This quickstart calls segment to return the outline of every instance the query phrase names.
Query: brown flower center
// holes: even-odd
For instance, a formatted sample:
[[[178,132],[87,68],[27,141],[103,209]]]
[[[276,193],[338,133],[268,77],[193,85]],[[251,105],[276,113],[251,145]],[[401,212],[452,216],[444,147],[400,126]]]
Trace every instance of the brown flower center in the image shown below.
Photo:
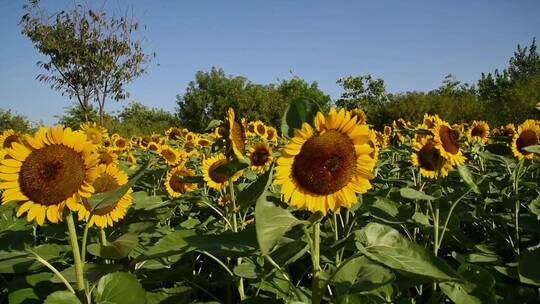
[[[179,129],[175,128],[174,128],[172,129],[171,129],[168,135],[168,138],[171,140],[176,140],[180,138],[181,136],[181,131]]]
[[[127,143],[123,138],[121,138],[116,140],[116,147],[120,148],[122,149],[126,147]]]
[[[190,183],[186,183],[183,179],[184,174],[185,175],[191,176],[193,175],[188,173],[190,172],[180,171],[172,175],[170,179],[169,184],[172,190],[176,192],[184,194],[188,191],[188,185],[190,185]]]
[[[452,154],[457,154],[459,151],[459,144],[458,142],[459,136],[458,132],[448,127],[449,126],[442,125],[439,130],[439,134],[441,141],[444,150]]]
[[[95,193],[104,193],[115,189],[120,186],[116,180],[111,176],[107,174],[103,174],[94,180],[93,184],[94,190],[95,188]],[[116,207],[116,203],[103,207],[99,207],[94,210],[92,214],[99,215],[105,215],[111,212]],[[91,210],[91,207],[86,198],[84,197],[83,202],[87,210]]]
[[[471,136],[475,136],[483,138],[486,134],[486,130],[483,126],[479,125],[477,126],[475,126],[471,132]]]
[[[516,142],[516,145],[519,152],[525,155],[532,153],[525,150],[524,149],[524,148],[529,146],[536,145],[538,142],[538,138],[536,133],[532,130],[526,130],[521,133]]]
[[[330,130],[322,134],[315,135],[306,141],[302,147],[300,152],[295,158],[292,167],[292,172],[295,179],[303,188],[313,193],[324,195],[333,193],[341,189],[347,185],[353,176],[356,169],[356,155],[353,143],[347,135],[335,130]]]
[[[228,160],[223,159],[217,161],[210,166],[209,171],[209,175],[212,180],[217,183],[222,184],[220,183],[225,183],[228,179],[227,175],[219,173],[216,172],[216,169],[226,164]]]
[[[417,152],[418,160],[420,167],[426,170],[431,171],[437,171],[441,170],[445,162],[445,160],[440,153],[435,147],[432,143],[428,143],[423,146],[421,150]]]
[[[256,128],[257,128],[257,132],[260,134],[264,134],[266,133],[266,129],[262,124],[258,124]]]
[[[84,181],[86,170],[82,157],[73,149],[63,145],[54,144],[31,152],[22,164],[19,179],[21,190],[30,200],[43,205],[53,205],[58,204],[78,192],[79,188]]]
[[[257,166],[261,166],[265,165],[268,161],[270,157],[270,151],[264,147],[260,147],[255,150],[250,156],[251,162],[252,165]]]
[[[233,122],[232,128],[230,131],[230,139],[233,145],[242,153],[244,152],[245,148],[245,139],[244,132],[243,128],[241,124],[235,121],[236,122]]]
[[[169,149],[165,149],[161,151],[162,158],[163,157],[167,162],[171,163],[175,163],[177,161],[177,157],[175,153],[171,150]]]

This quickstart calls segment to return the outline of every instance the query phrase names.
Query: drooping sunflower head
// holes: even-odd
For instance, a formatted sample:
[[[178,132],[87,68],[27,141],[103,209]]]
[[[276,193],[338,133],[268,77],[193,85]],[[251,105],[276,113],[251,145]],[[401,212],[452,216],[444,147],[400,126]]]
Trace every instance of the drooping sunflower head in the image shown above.
[[[23,144],[24,137],[23,134],[17,131],[10,129],[7,130],[3,131],[0,135],[0,150],[3,149],[7,149],[11,148],[13,143],[15,142]]]
[[[351,117],[356,117],[358,125],[359,124],[367,124],[367,116],[365,112],[361,109],[360,108],[356,108],[352,110],[351,111]]]
[[[235,113],[233,109],[229,108],[227,112],[227,123],[228,143],[233,153],[238,159],[244,159],[245,143],[245,136],[244,129],[241,123],[235,120]]]
[[[120,199],[112,204],[105,206],[96,206],[93,211],[92,208],[87,198],[82,198],[82,202],[77,209],[79,220],[87,221],[90,227],[95,225],[101,228],[110,227],[124,217],[132,201],[131,193],[134,191],[130,188]],[[128,182],[128,177],[126,173],[121,170],[114,164],[104,165],[106,164],[102,164],[92,170],[96,177],[92,184],[95,190],[95,193],[104,193],[118,188]]]
[[[254,123],[254,125],[255,133],[259,136],[265,138],[266,136],[266,131],[267,127],[266,126],[262,121],[258,120]]]
[[[437,144],[433,138],[429,137],[424,137],[419,140],[413,140],[413,152],[411,155],[412,164],[420,168],[420,173],[424,176],[432,179],[446,177],[449,171],[452,167],[450,162],[443,157]]]
[[[460,148],[459,141],[459,134],[456,130],[452,129],[448,123],[440,119],[435,122],[432,132],[434,135],[434,141],[438,148],[440,154],[454,166],[458,166],[464,164],[466,159],[462,152]]]
[[[249,150],[249,156],[251,167],[250,167],[253,171],[261,173],[268,169],[273,160],[271,147],[265,142],[258,142],[251,146]]]
[[[94,144],[98,144],[96,145],[102,144],[103,140],[108,137],[107,130],[104,128],[98,125],[94,122],[86,122],[81,125],[81,130],[86,134],[88,139]]]
[[[205,181],[209,187],[214,189],[219,190],[228,185],[229,177],[222,173],[217,169],[229,163],[226,157],[224,154],[219,154],[212,157],[207,158],[203,159],[202,166],[203,176]],[[237,180],[244,173],[241,171],[237,171],[231,178],[233,182]]]
[[[169,166],[175,167],[181,165],[186,161],[187,157],[185,153],[186,152],[180,151],[167,145],[163,145],[165,146],[161,146],[161,148],[159,151],[160,156],[164,159]]]
[[[166,132],[167,138],[170,140],[177,140],[181,138],[182,137],[182,133],[180,129],[175,127],[170,127]]]
[[[99,163],[102,164],[117,164],[118,160],[118,155],[111,149],[107,149],[103,148],[98,151]]]
[[[95,152],[96,146],[88,140],[86,135],[80,131],[73,131],[69,128],[64,129],[61,125],[47,129],[41,128],[32,136],[27,136],[25,145],[14,142],[7,152],[11,158],[0,160],[0,189],[4,189],[1,202],[18,201],[22,202],[17,212],[18,217],[26,213],[28,221],[35,221],[40,225],[44,224],[46,217],[52,224],[62,220],[62,213],[65,206],[72,210],[77,210],[81,197],[90,197],[94,191],[92,184],[94,177],[91,168],[97,165],[98,157]]]
[[[277,161],[276,173],[274,183],[281,186],[281,190],[285,201],[299,208],[326,214],[328,210],[336,211],[341,207],[350,207],[357,202],[356,194],[365,192],[372,187],[369,180],[373,178],[373,170],[376,161],[372,157],[373,149],[370,144],[369,126],[356,124],[357,120],[348,111],[332,108],[327,116],[319,112],[315,117],[314,121],[315,129],[307,123],[303,124],[302,129],[296,129],[294,137],[282,148],[281,155]]]
[[[189,169],[182,166],[179,166],[172,169],[167,175],[165,182],[165,187],[169,195],[174,198],[180,197],[181,195],[194,190],[197,188],[197,184],[185,182],[185,177],[195,176],[195,172]]]
[[[527,159],[531,159],[535,158],[535,154],[523,149],[529,146],[536,145],[540,144],[540,127],[536,121],[532,120],[527,120],[519,126],[517,131],[513,137],[512,144],[512,151],[515,156],[520,160],[525,158]]]
[[[467,133],[467,135],[468,141],[472,143],[472,142],[476,141],[478,142],[487,143],[487,142],[489,138],[490,130],[489,126],[486,122],[482,121],[473,121]]]

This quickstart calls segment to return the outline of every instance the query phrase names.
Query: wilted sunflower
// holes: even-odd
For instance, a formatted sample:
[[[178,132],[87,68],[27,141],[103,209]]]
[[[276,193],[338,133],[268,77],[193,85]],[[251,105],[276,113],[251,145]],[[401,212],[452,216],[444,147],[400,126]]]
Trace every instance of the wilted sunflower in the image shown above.
[[[81,125],[81,130],[85,133],[87,137],[93,144],[98,144],[96,145],[102,144],[103,140],[107,138],[108,137],[106,129],[98,125],[94,122],[86,122]]]
[[[177,140],[181,138],[182,137],[182,133],[180,129],[175,127],[170,127],[166,132],[166,136],[167,136],[169,140]]]
[[[16,143],[7,152],[11,158],[2,160],[0,167],[0,189],[5,189],[2,196],[2,204],[11,201],[23,201],[16,214],[19,217],[27,212],[27,221],[35,220],[41,226],[47,218],[52,224],[62,220],[62,213],[65,206],[74,211],[78,209],[79,202],[81,197],[90,197],[94,191],[92,184],[95,177],[90,169],[96,165],[98,160],[94,144],[87,140],[87,136],[82,132],[58,126],[46,129],[41,127],[33,136],[26,136],[27,145]]]
[[[7,149],[12,147],[12,143],[16,142],[19,143],[23,143],[23,134],[17,131],[10,129],[3,131],[0,135],[0,150],[3,149]]]
[[[173,168],[167,175],[165,182],[165,187],[168,193],[171,197],[176,198],[188,192],[192,191],[197,188],[197,184],[193,183],[188,183],[184,181],[184,177],[188,177],[195,176],[195,172],[185,167],[179,166],[180,167]]]
[[[118,160],[118,155],[113,151],[110,149],[101,149],[98,151],[99,163],[100,164],[116,164]]]
[[[161,148],[159,152],[161,156],[166,162],[168,165],[173,167],[181,165],[186,161],[187,157],[187,156],[184,151],[180,151],[171,147],[167,145],[163,145],[165,146],[161,146]]]
[[[467,135],[468,141],[472,143],[472,142],[476,141],[484,143],[488,143],[487,142],[489,138],[490,130],[489,126],[486,122],[482,121],[473,121],[467,133]]]
[[[449,161],[452,166],[458,166],[464,164],[466,159],[462,152],[460,148],[459,141],[459,134],[457,130],[452,129],[448,123],[440,119],[437,119],[434,126],[432,130],[434,137],[435,142],[442,157]]]
[[[424,137],[419,140],[413,140],[413,152],[411,156],[412,163],[416,166],[419,166],[421,175],[432,179],[437,178],[446,177],[449,171],[452,168],[451,163],[442,156],[441,152],[433,138],[429,137]]]
[[[101,207],[99,205],[94,211],[86,198],[82,198],[82,204],[79,205],[78,210],[78,214],[79,220],[87,221],[89,226],[95,225],[101,228],[112,227],[114,222],[118,222],[118,220],[123,218],[132,202],[131,192],[133,192],[131,188],[118,200],[110,205]],[[126,173],[122,171],[114,164],[106,165],[102,164],[92,170],[97,177],[92,184],[95,190],[95,193],[104,193],[118,188],[128,182],[128,177]]]
[[[352,110],[351,111],[351,117],[356,117],[358,125],[359,124],[367,124],[367,116],[365,112],[361,109],[360,108],[356,108]]]
[[[250,167],[253,171],[261,173],[268,169],[273,159],[272,154],[272,149],[267,143],[263,142],[258,142],[251,146],[249,150],[249,157],[251,165]]]
[[[351,113],[342,109],[338,111],[333,107],[326,117],[319,112],[314,119],[315,131],[309,124],[304,123],[301,129],[296,129],[294,137],[284,146],[278,159],[274,183],[280,185],[285,201],[301,209],[307,209],[313,212],[320,211],[324,214],[329,210],[336,211],[341,207],[350,207],[357,202],[356,194],[365,192],[373,186],[368,181],[374,177],[372,172],[376,162],[371,156],[373,150],[370,146],[370,138],[368,125],[358,125],[355,117],[351,118]]]
[[[214,189],[219,190],[228,185],[228,177],[224,174],[217,172],[216,173],[216,169],[228,163],[226,156],[223,154],[219,154],[209,158],[204,159],[202,163],[202,168],[203,176],[205,181],[209,187]],[[243,173],[243,171],[238,171],[231,177],[233,182],[237,180]]]
[[[255,133],[259,136],[265,138],[266,136],[266,125],[261,121],[259,120],[254,123],[254,125]]]
[[[529,159],[535,158],[535,154],[524,150],[524,148],[530,146],[534,145],[538,145],[540,140],[540,127],[535,120],[527,120],[519,126],[517,131],[513,138],[512,143],[512,151],[515,156],[520,160],[524,158]]]
[[[231,148],[234,154],[238,159],[244,159],[245,141],[245,136],[244,129],[241,123],[235,120],[235,113],[233,109],[229,108],[227,112],[228,141]]]

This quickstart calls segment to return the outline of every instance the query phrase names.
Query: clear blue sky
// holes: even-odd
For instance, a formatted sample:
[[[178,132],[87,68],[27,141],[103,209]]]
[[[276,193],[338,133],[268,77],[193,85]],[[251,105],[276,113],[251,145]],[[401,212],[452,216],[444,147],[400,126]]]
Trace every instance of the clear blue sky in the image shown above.
[[[540,0],[522,1],[491,0],[475,1],[308,1],[264,1],[260,0],[230,1],[133,1],[109,0],[106,6],[131,5],[135,14],[147,28],[144,32],[146,50],[157,52],[157,57],[147,74],[129,85],[130,98],[146,105],[175,111],[175,95],[183,92],[198,70],[208,71],[212,66],[223,68],[227,74],[244,76],[256,83],[270,83],[291,77],[291,73],[309,81],[317,81],[322,89],[336,99],[341,94],[340,89],[335,83],[338,78],[348,75],[372,74],[385,80],[388,91],[396,93],[413,90],[430,90],[438,87],[446,74],[451,73],[464,82],[474,83],[482,73],[505,67],[517,44],[527,45],[535,35],[540,40]],[[24,1],[0,0],[0,108],[10,109],[35,121],[53,124],[70,101],[34,78],[40,72],[35,64],[41,58],[27,38],[21,35],[18,25]],[[42,6],[52,11],[68,7],[74,0],[42,0]],[[111,110],[122,108],[112,100],[107,107]],[[87,0],[90,5],[104,2]]]

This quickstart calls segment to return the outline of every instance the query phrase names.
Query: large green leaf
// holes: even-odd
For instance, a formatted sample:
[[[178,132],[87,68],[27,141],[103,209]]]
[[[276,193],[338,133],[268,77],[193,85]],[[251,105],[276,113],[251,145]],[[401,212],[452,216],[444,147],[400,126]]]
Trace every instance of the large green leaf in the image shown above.
[[[301,97],[293,100],[289,105],[286,110],[282,118],[281,127],[281,133],[285,136],[293,137],[294,133],[294,129],[300,129],[304,122],[312,123],[313,119],[316,114],[320,109],[319,105],[314,101],[308,98]]]
[[[186,240],[187,237],[196,235],[195,230],[178,230],[167,234],[163,237],[151,247],[147,250],[140,256],[135,261],[141,261],[153,259],[158,259],[165,258],[183,253],[189,248],[189,244]]]
[[[12,280],[9,283],[7,287],[9,292],[8,297],[8,303],[13,304],[34,304],[42,303],[48,295],[56,291],[65,289],[65,285],[53,283],[49,281],[53,275],[51,272],[42,272],[38,273],[32,274],[26,276],[22,275],[17,276]]]
[[[236,198],[237,204],[241,206],[249,206],[255,204],[257,200],[264,192],[268,187],[273,168],[271,168],[262,175],[258,177],[256,181],[252,183],[241,191]]]
[[[529,204],[529,208],[532,213],[536,215],[539,220],[540,220],[540,195],[530,202],[532,203]]]
[[[405,198],[415,200],[433,200],[436,198],[434,197],[426,194],[422,191],[417,190],[410,188],[401,188],[400,191],[400,195]]]
[[[138,241],[138,236],[133,233],[126,233],[121,236],[112,242],[105,245],[95,243],[87,246],[87,251],[92,255],[107,259],[121,259],[127,257],[133,248],[137,245]]]
[[[229,161],[222,165],[221,165],[215,169],[215,173],[220,174],[222,174],[230,177],[234,175],[235,173],[248,167],[249,163],[245,160],[235,159],[236,160]]]
[[[84,263],[84,278],[91,282],[95,282],[99,280],[103,276],[109,273],[120,271],[124,266],[120,264],[104,264]],[[74,266],[71,266],[61,271],[62,276],[70,283],[76,283],[76,272]],[[63,283],[56,275],[49,281],[56,283]]]
[[[132,274],[124,272],[115,272],[102,277],[98,282],[93,294],[96,304],[146,304],[146,295],[145,291],[135,276]]]
[[[76,295],[68,291],[57,291],[51,294],[45,299],[44,304],[81,304],[80,300],[78,299]]]
[[[287,210],[273,204],[268,198],[273,196],[266,190],[257,200],[255,210],[255,220],[257,239],[260,249],[263,254],[269,254],[272,248],[283,235],[294,226],[306,222],[297,219]],[[272,175],[270,172],[267,183],[267,188],[272,180]]]
[[[480,193],[478,186],[475,182],[473,178],[472,174],[466,165],[462,165],[457,168],[460,175],[463,180],[469,187],[472,191],[476,193]]]
[[[356,232],[357,248],[369,258],[396,270],[421,276],[430,278],[437,281],[456,281],[461,279],[457,273],[441,259],[435,256],[425,248],[420,246],[403,236],[396,230],[390,227],[376,223],[369,223],[366,227],[361,230]]]
[[[33,255],[25,251],[12,251],[10,252],[0,252],[0,273],[25,273],[34,271],[46,267],[35,259]],[[66,245],[50,244],[43,244],[32,248],[32,250],[47,261],[51,262],[61,258],[63,254],[69,250],[70,246]]]
[[[540,247],[538,247],[533,249],[522,252],[519,257],[519,264],[518,266],[520,281],[526,283],[535,285],[540,286]]]
[[[493,288],[495,284],[495,281],[489,272],[481,267],[471,264],[463,264],[458,268],[458,273],[468,281],[464,282],[443,282],[439,284],[441,289],[454,303],[461,304],[469,304],[495,303],[497,302]]]
[[[352,288],[354,291],[369,290],[389,283],[395,279],[395,274],[387,268],[363,256],[344,261],[345,265],[337,270],[334,275],[331,284],[336,286],[338,292],[341,294],[349,293]]]
[[[198,233],[194,235],[186,236],[184,240],[193,248],[210,252],[215,254],[227,256],[245,256],[250,255],[256,251],[257,247],[257,241],[254,227],[252,225],[241,231],[237,232],[226,231],[220,234],[202,234]]]

